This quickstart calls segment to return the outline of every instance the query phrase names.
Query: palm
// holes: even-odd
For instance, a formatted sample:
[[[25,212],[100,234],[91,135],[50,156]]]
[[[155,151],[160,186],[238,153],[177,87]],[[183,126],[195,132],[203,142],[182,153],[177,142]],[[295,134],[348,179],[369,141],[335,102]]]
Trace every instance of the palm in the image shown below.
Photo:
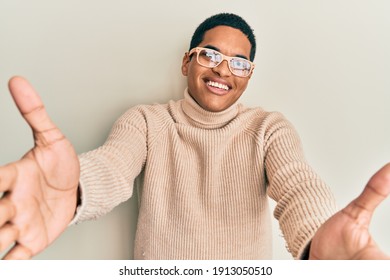
[[[310,259],[379,259],[388,258],[378,247],[372,238],[369,232],[369,225],[375,208],[387,197],[390,192],[390,163],[376,173],[371,179],[360,196],[354,200],[346,207],[337,213],[321,226],[312,240],[310,255]]]
[[[48,117],[39,98],[25,80],[17,78],[10,82],[11,92],[19,109],[33,130],[34,134],[35,146],[21,160],[0,168],[0,191],[6,192],[0,205],[4,211],[0,212],[0,250],[5,249],[4,244],[15,242],[14,246],[6,256],[6,258],[28,258],[38,253],[48,246],[67,226],[74,214],[77,196],[77,187],[79,176],[79,165],[76,153],[70,143],[55,126]]]
[[[372,240],[368,231],[368,225],[364,223],[360,224],[353,218],[343,212],[339,212],[324,224],[317,233],[313,240],[311,249],[312,253],[312,258],[319,259],[342,259],[359,258],[368,249],[374,245]]]

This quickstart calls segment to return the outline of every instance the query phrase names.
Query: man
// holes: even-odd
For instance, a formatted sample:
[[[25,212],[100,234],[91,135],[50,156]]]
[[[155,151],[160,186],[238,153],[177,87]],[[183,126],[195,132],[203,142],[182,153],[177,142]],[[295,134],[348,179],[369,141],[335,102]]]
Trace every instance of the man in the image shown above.
[[[5,193],[0,202],[0,251],[15,243],[4,258],[11,259],[23,259],[30,258],[44,249],[62,233],[68,225],[103,215],[132,195],[134,179],[139,178],[143,183],[140,192],[140,210],[134,257],[141,259],[249,259],[270,258],[271,231],[267,195],[276,200],[275,216],[278,220],[290,251],[295,258],[330,259],[365,259],[388,258],[374,243],[368,232],[368,225],[374,209],[390,192],[390,165],[385,166],[372,177],[361,196],[335,215],[334,199],[329,190],[305,161],[298,137],[293,127],[281,114],[266,112],[258,108],[247,108],[236,102],[245,90],[254,69],[253,61],[256,45],[251,28],[242,18],[231,14],[219,14],[207,19],[195,30],[190,49],[183,57],[182,72],[187,77],[188,87],[182,100],[161,105],[138,106],[127,111],[115,124],[105,144],[101,147],[78,157],[70,143],[48,117],[41,101],[27,81],[17,76],[10,80],[9,87],[18,108],[34,132],[35,146],[20,160],[0,168],[0,191]]]

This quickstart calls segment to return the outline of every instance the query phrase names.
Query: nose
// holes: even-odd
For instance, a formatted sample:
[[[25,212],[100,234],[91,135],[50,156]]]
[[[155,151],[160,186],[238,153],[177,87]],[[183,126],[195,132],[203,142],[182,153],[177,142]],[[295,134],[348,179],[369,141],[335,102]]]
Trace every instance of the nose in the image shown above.
[[[228,63],[229,63],[225,58],[221,63],[213,68],[211,69],[220,76],[223,77],[230,76],[232,74],[229,67]]]

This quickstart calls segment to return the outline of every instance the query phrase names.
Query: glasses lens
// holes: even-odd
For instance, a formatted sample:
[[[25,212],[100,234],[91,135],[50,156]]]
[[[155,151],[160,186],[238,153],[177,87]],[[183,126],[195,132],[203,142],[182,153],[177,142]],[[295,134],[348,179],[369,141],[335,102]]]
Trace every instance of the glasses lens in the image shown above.
[[[222,58],[221,54],[215,51],[211,50],[201,50],[198,54],[198,62],[202,65],[206,67],[214,67],[218,65],[222,59]]]
[[[249,75],[250,74],[251,66],[250,62],[244,59],[237,58],[233,58],[230,62],[230,67],[233,73],[238,76],[242,76],[244,77]]]

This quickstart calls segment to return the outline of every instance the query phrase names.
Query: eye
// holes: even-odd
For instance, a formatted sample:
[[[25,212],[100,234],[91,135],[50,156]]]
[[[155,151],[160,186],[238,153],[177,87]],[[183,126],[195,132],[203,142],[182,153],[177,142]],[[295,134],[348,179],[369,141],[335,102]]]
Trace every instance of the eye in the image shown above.
[[[210,61],[217,61],[218,57],[218,54],[216,52],[209,50],[204,50],[199,54],[202,56],[206,59]]]
[[[236,58],[231,61],[231,66],[236,69],[242,69],[242,70],[246,69],[250,69],[250,63],[244,59],[243,59]]]

